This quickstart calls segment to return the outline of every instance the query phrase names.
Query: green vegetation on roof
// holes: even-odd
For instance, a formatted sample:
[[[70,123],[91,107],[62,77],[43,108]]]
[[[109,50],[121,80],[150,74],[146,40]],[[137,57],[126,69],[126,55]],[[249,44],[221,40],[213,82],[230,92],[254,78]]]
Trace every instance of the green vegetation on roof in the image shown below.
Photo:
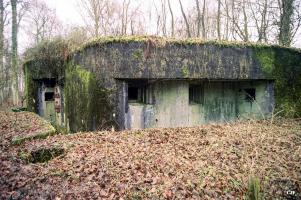
[[[301,50],[297,48],[291,48],[273,44],[273,45],[266,44],[262,43],[249,42],[233,41],[228,41],[224,40],[220,41],[216,40],[205,40],[198,38],[188,38],[184,39],[178,38],[171,38],[155,36],[148,36],[138,35],[136,36],[109,36],[103,37],[93,38],[85,43],[81,46],[74,50],[74,52],[78,52],[90,47],[112,43],[125,43],[138,42],[143,43],[150,42],[157,47],[163,47],[166,45],[214,45],[222,47],[234,47],[245,48],[249,47],[254,48],[280,48],[301,53]]]
[[[52,40],[47,40],[43,41],[32,47],[27,49],[24,54],[25,62],[23,63],[31,62],[29,61],[36,60],[43,60],[43,62],[51,61],[56,60],[62,60],[66,59],[70,52],[69,49],[69,44],[64,39],[60,38],[56,38]]]
[[[198,38],[188,38],[184,39],[178,38],[169,38],[165,37],[153,36],[138,35],[136,36],[107,36],[103,37],[93,38],[89,40],[80,46],[75,46],[69,43],[68,41],[61,38],[57,38],[50,40],[44,41],[32,47],[27,49],[24,55],[25,59],[25,63],[35,60],[47,60],[60,59],[64,60],[69,56],[75,53],[80,52],[87,48],[112,43],[131,43],[135,42],[142,43],[149,43],[155,47],[162,48],[168,45],[213,45],[221,47],[248,48],[248,47],[255,48],[277,48],[286,49],[290,51],[297,52],[301,53],[301,50],[296,48],[291,48],[278,45],[272,45],[261,43],[248,42],[234,41],[229,41],[221,40],[223,41],[213,40],[205,40]]]

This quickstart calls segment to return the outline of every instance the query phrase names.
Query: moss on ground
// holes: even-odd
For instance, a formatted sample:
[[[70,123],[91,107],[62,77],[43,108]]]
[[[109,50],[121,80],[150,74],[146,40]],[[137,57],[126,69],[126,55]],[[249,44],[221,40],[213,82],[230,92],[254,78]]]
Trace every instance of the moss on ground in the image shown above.
[[[39,139],[44,139],[48,137],[48,136],[55,135],[56,133],[56,129],[47,121],[43,119],[39,119],[41,120],[41,123],[42,129],[37,132],[32,133],[23,135],[20,135],[12,138],[11,143],[14,145],[19,145],[26,141],[26,140]]]

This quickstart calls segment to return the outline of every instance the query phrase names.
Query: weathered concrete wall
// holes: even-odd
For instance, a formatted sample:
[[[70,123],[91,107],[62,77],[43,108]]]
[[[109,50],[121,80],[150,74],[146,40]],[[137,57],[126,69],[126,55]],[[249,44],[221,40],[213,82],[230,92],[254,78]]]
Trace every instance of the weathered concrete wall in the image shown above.
[[[152,105],[143,104],[139,103],[130,103],[129,106],[128,111],[129,112],[125,113],[125,129],[132,129],[130,130],[141,129],[150,128],[154,127],[154,106]]]
[[[88,47],[74,54],[70,62],[75,66],[80,67],[93,73],[98,81],[99,86],[108,89],[111,93],[107,102],[116,102],[113,110],[107,111],[113,113],[114,118],[104,119],[107,121],[115,120],[120,129],[127,128],[125,122],[127,119],[125,116],[127,103],[126,101],[127,97],[123,90],[125,89],[121,80],[132,79],[189,79],[239,80],[261,80],[266,78],[251,48],[231,47],[223,47],[209,44],[205,45],[195,45],[167,44],[162,47],[157,47],[146,42],[134,42],[124,43],[107,43]],[[177,123],[177,126],[186,126],[189,120],[188,115],[185,111],[178,119],[164,119],[166,114],[157,113],[157,127],[166,126],[173,126]],[[175,107],[191,110],[196,114],[201,108],[195,106],[184,108],[185,101],[184,99],[180,102],[176,102]],[[163,84],[161,92],[164,93],[170,90],[170,98],[177,97],[178,89],[166,88]],[[157,109],[169,109],[167,104],[171,102],[162,102],[161,107]],[[224,102],[224,106],[228,108],[230,102]],[[174,109],[170,107],[170,110],[164,110],[168,114]],[[161,102],[160,94],[157,94],[158,98],[157,100]],[[214,114],[210,114],[210,118],[215,119]],[[211,119],[204,118],[203,121],[210,121]],[[224,112],[231,112],[231,110],[227,110]],[[208,111],[202,110],[206,113]],[[156,113],[156,107],[154,111]]]
[[[204,105],[202,105],[204,110],[204,122],[221,121],[229,121],[237,118],[238,113],[237,112],[237,91],[239,88],[239,83],[235,82],[210,82],[210,81],[204,84]]]
[[[65,114],[73,131],[90,130],[101,127],[105,124],[113,125],[120,129],[126,128],[126,114],[128,109],[126,89],[126,79],[158,80],[169,79],[212,80],[226,80],[230,81],[245,80],[275,80],[275,86],[276,108],[286,115],[291,116],[299,116],[301,112],[301,54],[299,50],[280,47],[254,44],[238,44],[210,42],[201,42],[196,40],[178,41],[143,37],[139,38],[118,37],[96,40],[87,44],[76,52],[70,53],[67,60],[65,48],[58,48],[54,46],[51,51],[42,45],[35,58],[25,64],[27,102],[29,110],[37,112],[37,83],[39,79],[50,78],[55,78],[58,84],[64,86],[66,107]],[[224,116],[235,118],[232,98],[225,97],[223,102],[213,95],[211,100],[207,102],[209,110],[194,104],[188,108],[193,115],[189,115],[189,122],[207,121],[226,118]],[[244,116],[243,111],[254,110],[254,106],[250,107],[247,103],[242,102],[241,107],[236,107],[235,114],[240,110],[242,118]],[[270,101],[274,103],[271,83],[269,89]],[[86,80],[83,75],[87,73],[94,76]],[[210,109],[216,106],[220,108],[225,106],[226,110],[220,110]],[[199,113],[210,113],[210,115],[203,115],[202,119],[198,119]],[[234,92],[229,89],[225,89],[227,95]],[[217,87],[216,92],[223,91]],[[89,85],[89,80],[93,83]],[[207,94],[209,99],[211,94]],[[265,109],[272,110],[270,107]],[[80,117],[77,113],[81,113]]]
[[[153,91],[153,105],[134,103],[129,103],[129,112],[127,112],[125,118],[127,123],[126,128],[129,129],[150,128],[192,126],[212,122],[225,122],[234,120],[238,118],[264,118],[269,117],[274,106],[273,95],[271,88],[274,82],[269,81],[258,81],[210,82],[206,81],[197,83],[204,88],[203,99],[202,103],[195,103],[189,102],[189,86],[190,82],[183,80],[179,81],[160,81],[153,84],[148,88]],[[245,100],[246,96],[243,89],[254,88],[256,92],[256,99],[252,101]]]
[[[113,78],[118,78],[122,79],[127,78],[144,78],[148,79],[155,78],[194,78],[217,79],[266,79],[259,63],[255,58],[255,56],[251,48],[229,47],[221,47],[214,45],[190,45],[168,44],[163,47],[149,47],[148,43],[144,42],[131,42],[129,43],[109,43],[97,46],[90,47],[75,54],[73,58],[74,63],[90,70],[94,72],[103,83],[111,86],[114,82]]]
[[[189,85],[188,82],[182,81],[163,81],[155,84],[154,91],[155,89],[155,102],[154,109],[155,109],[154,113],[155,113],[154,127],[182,127],[188,125],[189,108],[188,95],[188,89]]]
[[[267,115],[271,115],[273,111],[275,102],[274,99],[274,83],[271,81],[261,81],[259,82],[244,82],[240,84],[239,85],[241,89],[238,93],[238,100],[237,105],[238,103],[238,109],[239,117],[242,118],[263,118],[267,116]],[[242,90],[247,88],[256,88],[256,99],[253,103],[245,100],[245,95]]]

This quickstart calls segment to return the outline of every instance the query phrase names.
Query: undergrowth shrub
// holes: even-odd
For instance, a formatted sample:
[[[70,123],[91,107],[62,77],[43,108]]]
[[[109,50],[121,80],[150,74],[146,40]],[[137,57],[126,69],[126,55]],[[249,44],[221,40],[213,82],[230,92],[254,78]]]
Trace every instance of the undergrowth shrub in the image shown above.
[[[261,199],[261,195],[260,180],[258,178],[254,177],[250,177],[249,179],[247,191],[247,199],[250,200],[259,200]]]

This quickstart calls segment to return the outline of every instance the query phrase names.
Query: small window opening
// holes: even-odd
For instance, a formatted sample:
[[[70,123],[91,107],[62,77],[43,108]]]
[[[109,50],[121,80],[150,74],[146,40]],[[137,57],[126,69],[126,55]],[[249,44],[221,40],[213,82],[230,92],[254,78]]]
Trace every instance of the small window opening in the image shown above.
[[[251,102],[255,101],[256,99],[256,92],[255,88],[250,88],[248,89],[244,89],[245,95],[245,100]]]
[[[139,103],[150,104],[150,100],[149,96],[150,94],[148,93],[149,91],[146,86],[129,86],[128,89],[128,101],[134,103]]]
[[[128,87],[128,100],[133,101],[139,101],[139,88],[137,87]]]
[[[199,104],[203,103],[203,88],[201,86],[197,85],[190,85],[189,88],[189,102],[190,104],[194,103],[198,103]]]
[[[54,92],[45,92],[45,101],[54,101]]]

